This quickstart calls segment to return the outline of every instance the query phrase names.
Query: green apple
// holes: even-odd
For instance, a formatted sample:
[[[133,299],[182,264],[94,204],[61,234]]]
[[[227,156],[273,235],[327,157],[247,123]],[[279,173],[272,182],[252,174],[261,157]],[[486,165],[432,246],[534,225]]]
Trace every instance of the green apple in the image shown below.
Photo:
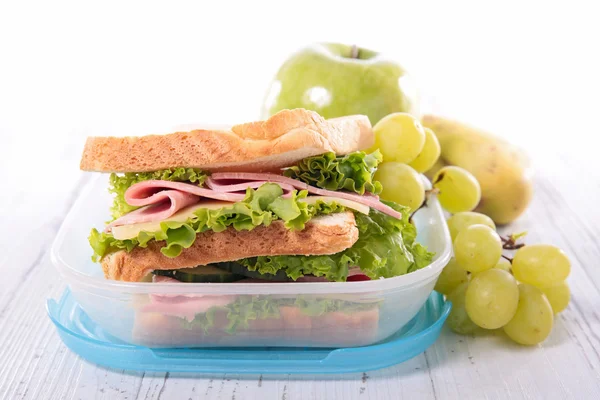
[[[394,112],[407,112],[418,116],[416,88],[411,78],[399,64],[382,56],[374,51],[349,45],[329,43],[313,44],[299,51],[290,57],[280,68],[267,93],[264,103],[262,116],[267,117],[283,109],[304,108],[316,111],[327,119],[346,115],[363,114],[368,116],[373,125],[385,116]]]

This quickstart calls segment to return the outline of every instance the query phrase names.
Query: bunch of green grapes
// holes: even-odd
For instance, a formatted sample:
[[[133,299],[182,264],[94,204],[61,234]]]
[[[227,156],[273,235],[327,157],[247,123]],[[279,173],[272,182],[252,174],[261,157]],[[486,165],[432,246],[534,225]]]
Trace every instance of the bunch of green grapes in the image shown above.
[[[570,292],[566,279],[570,272],[570,261],[559,248],[549,245],[526,245],[517,243],[521,235],[504,238],[498,235],[494,222],[488,216],[472,211],[481,200],[481,188],[475,177],[464,169],[454,166],[442,167],[434,176],[431,190],[426,190],[421,174],[433,167],[440,155],[440,145],[433,131],[422,126],[418,119],[406,113],[394,113],[385,117],[374,126],[375,142],[372,150],[377,148],[382,152],[384,162],[378,168],[374,178],[383,184],[382,198],[410,207],[414,212],[424,205],[428,196],[436,195],[441,206],[452,215],[447,221],[454,248],[454,256],[442,272],[434,288],[445,296],[454,304],[447,323],[454,332],[469,334],[480,328],[489,329],[503,329],[510,338],[521,344],[537,344],[544,340],[552,329],[554,315],[565,309],[570,301]],[[506,250],[516,250],[512,259],[502,253]]]
[[[441,149],[436,136],[430,129],[423,127],[418,119],[407,113],[394,113],[385,117],[374,126],[375,142],[372,150],[379,149],[382,153],[384,162],[380,164],[375,175],[375,179],[381,182],[384,188],[381,194],[382,199],[392,201],[410,208],[414,211],[421,207],[425,200],[426,192],[423,179],[420,174],[431,168],[439,157]]]
[[[375,179],[381,182],[384,188],[381,194],[382,199],[392,201],[410,207],[414,212],[425,203],[426,195],[433,192],[437,194],[440,204],[450,212],[470,211],[476,207],[481,197],[481,189],[475,177],[467,171],[459,167],[449,166],[440,169],[434,178],[432,191],[426,192],[423,179],[420,174],[430,169],[438,160],[441,150],[437,137],[432,130],[422,126],[419,120],[407,113],[394,113],[385,117],[374,126],[375,142],[372,150],[379,149],[382,153],[384,162],[380,165],[375,175]]]
[[[453,242],[454,256],[442,272],[434,288],[445,295],[454,304],[447,322],[452,331],[463,334],[474,333],[478,328],[491,329],[502,329],[513,341],[525,345],[535,345],[545,340],[552,330],[554,315],[564,310],[570,301],[570,291],[566,280],[570,272],[570,261],[563,251],[554,246],[541,244],[526,245],[518,242],[523,235],[514,235],[504,238],[497,234],[493,221],[485,215],[473,212],[458,212],[446,220]],[[506,250],[515,251],[512,259],[502,252]]]

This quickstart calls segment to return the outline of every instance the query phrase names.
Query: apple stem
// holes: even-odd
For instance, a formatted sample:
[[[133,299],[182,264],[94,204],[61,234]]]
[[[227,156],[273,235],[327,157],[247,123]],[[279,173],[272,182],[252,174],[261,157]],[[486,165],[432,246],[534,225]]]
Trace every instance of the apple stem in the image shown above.
[[[352,45],[350,57],[354,59],[357,59],[359,55],[359,49],[356,45]]]

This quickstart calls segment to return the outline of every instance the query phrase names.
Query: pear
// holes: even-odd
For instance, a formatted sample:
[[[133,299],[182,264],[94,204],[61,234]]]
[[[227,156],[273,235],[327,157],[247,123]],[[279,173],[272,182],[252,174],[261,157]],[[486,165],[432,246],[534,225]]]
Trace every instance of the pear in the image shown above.
[[[530,202],[532,195],[531,168],[527,155],[520,149],[494,135],[460,122],[433,115],[424,115],[421,123],[434,131],[440,143],[441,153],[439,160],[426,174],[430,178],[442,167],[446,165],[454,165],[464,168],[473,174],[480,183],[482,194],[481,200],[475,211],[488,215],[498,225],[508,224],[524,212]]]

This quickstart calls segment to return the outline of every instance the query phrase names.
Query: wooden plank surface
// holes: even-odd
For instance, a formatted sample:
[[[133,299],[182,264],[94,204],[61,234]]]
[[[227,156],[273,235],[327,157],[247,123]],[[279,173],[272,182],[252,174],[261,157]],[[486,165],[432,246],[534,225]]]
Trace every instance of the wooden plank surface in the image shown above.
[[[600,209],[596,204],[600,194],[600,173],[592,167],[592,162],[569,154],[542,152],[535,155],[535,198],[527,213],[510,227],[510,231],[528,230],[528,241],[553,243],[564,249],[574,263],[569,281],[574,295],[570,307],[555,320],[555,327],[549,339],[541,346],[526,348],[511,343],[502,334],[493,332],[483,337],[463,337],[444,330],[440,338],[426,353],[402,364],[378,371],[326,377],[258,376],[221,375],[211,376],[135,372],[107,369],[90,364],[69,351],[61,342],[45,312],[45,300],[50,297],[58,297],[65,287],[49,259],[49,247],[67,211],[77,195],[82,176],[76,168],[81,139],[66,140],[58,143],[49,143],[48,153],[53,154],[43,172],[35,167],[23,167],[20,173],[9,173],[19,161],[17,142],[0,147],[0,165],[5,181],[0,198],[0,270],[3,275],[0,294],[0,399],[256,399],[472,399],[585,399],[600,398],[600,247]]]

